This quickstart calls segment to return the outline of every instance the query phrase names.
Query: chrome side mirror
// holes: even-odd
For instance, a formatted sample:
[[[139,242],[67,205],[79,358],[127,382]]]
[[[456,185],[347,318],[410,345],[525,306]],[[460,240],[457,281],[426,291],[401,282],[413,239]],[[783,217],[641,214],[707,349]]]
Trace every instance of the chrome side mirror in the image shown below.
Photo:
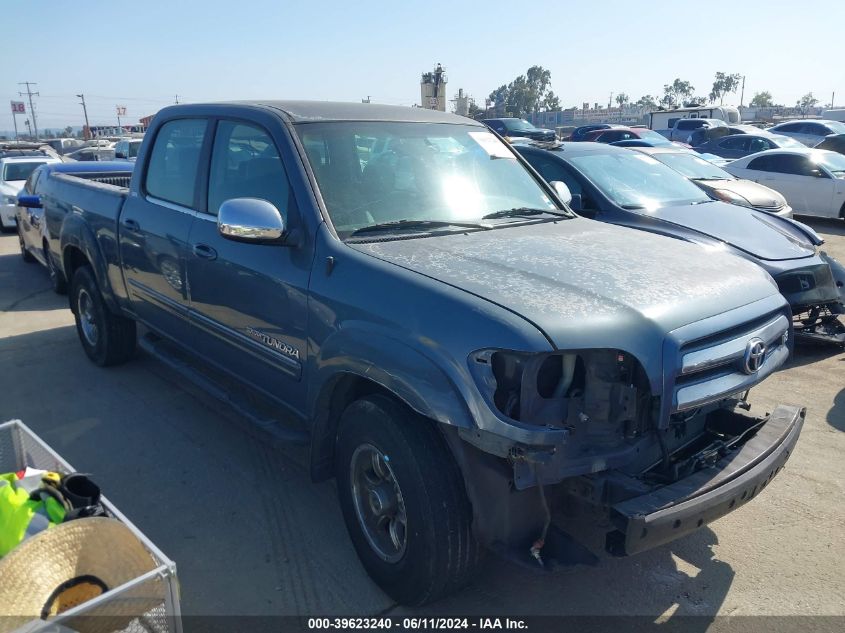
[[[572,195],[568,187],[564,182],[560,181],[553,181],[550,183],[559,197],[565,204],[569,205],[572,199]]]
[[[225,201],[220,207],[217,218],[218,231],[225,238],[237,241],[254,242],[266,242],[279,241],[285,236],[286,228],[286,222],[279,210],[271,203],[265,200],[254,198],[236,198]]]

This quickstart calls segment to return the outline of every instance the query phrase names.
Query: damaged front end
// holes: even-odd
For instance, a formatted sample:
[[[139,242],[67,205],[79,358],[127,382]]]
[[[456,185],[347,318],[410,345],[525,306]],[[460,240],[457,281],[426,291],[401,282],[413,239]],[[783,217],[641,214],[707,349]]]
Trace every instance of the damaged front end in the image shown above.
[[[788,311],[781,309],[742,325],[712,334],[703,334],[699,323],[669,334],[663,350],[664,376],[651,379],[637,358],[623,350],[599,349],[528,353],[505,350],[479,350],[469,358],[473,374],[495,415],[521,431],[517,442],[497,434],[468,429],[450,431],[447,436],[464,474],[475,517],[474,529],[481,542],[515,559],[534,564],[552,559],[587,562],[590,551],[604,550],[617,555],[642,551],[694,530],[745,502],[773,477],[791,451],[803,422],[803,410],[780,406],[773,415],[757,418],[734,411],[748,408],[745,398],[748,389],[780,366],[786,359],[790,347]],[[535,429],[537,441],[528,441],[530,429]],[[761,480],[762,464],[772,466]]]
[[[825,253],[820,251],[819,256],[821,263],[792,270],[779,275],[775,279],[779,289],[793,308],[793,322],[796,340],[821,343],[832,343],[838,345],[845,345],[845,267],[836,260]]]

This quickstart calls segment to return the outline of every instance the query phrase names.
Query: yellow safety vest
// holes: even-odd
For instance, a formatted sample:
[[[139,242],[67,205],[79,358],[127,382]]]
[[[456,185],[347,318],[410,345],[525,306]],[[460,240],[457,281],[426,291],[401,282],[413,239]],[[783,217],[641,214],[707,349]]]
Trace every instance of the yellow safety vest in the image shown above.
[[[66,511],[60,502],[47,495],[40,495],[31,496],[30,492],[19,486],[17,477],[14,473],[0,474],[0,557],[5,555],[25,539],[64,520]]]

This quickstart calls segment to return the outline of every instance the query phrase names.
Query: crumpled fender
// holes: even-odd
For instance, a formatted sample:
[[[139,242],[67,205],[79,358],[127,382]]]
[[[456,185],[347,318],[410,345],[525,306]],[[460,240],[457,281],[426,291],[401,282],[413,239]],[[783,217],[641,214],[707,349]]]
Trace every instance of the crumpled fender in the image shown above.
[[[845,266],[837,260],[823,251],[821,251],[818,256],[830,266],[834,280],[834,281],[838,288],[840,297],[843,302],[845,302]]]

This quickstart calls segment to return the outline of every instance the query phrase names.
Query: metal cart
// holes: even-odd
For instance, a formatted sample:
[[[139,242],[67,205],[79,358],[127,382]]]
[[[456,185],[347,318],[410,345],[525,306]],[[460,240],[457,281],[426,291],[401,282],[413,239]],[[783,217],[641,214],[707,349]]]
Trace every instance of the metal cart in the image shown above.
[[[175,563],[166,557],[147,537],[104,497],[101,502],[112,515],[127,526],[153,557],[157,565],[155,569],[70,610],[49,621],[36,620],[16,630],[22,633],[45,633],[94,630],[111,630],[109,622],[120,623],[118,630],[133,633],[182,633],[179,600],[179,592]],[[0,424],[0,472],[14,472],[30,467],[68,474],[75,470],[18,419]],[[125,617],[117,618],[116,613],[125,614],[132,604],[144,606],[128,623]]]

